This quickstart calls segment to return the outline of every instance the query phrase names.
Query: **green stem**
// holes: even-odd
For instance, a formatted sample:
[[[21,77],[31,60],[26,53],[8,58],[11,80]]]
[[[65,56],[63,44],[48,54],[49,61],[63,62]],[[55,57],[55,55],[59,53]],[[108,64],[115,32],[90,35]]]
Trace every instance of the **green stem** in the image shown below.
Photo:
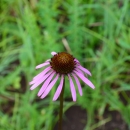
[[[60,104],[59,117],[59,130],[62,130],[62,122],[63,108],[63,98],[65,85],[65,79],[64,77],[62,92],[61,90],[60,99]]]

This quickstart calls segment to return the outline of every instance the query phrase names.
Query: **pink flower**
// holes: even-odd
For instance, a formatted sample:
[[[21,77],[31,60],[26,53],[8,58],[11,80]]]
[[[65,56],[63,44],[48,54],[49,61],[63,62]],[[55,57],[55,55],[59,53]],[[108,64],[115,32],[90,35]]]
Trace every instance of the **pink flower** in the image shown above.
[[[85,68],[81,66],[79,61],[71,55],[65,52],[55,53],[57,52],[52,52],[53,57],[50,59],[49,59],[43,63],[37,66],[36,65],[36,69],[42,68],[42,67],[46,66],[46,67],[42,72],[35,76],[31,82],[30,81],[30,85],[32,85],[30,89],[32,90],[39,86],[41,84],[43,84],[38,93],[38,96],[42,99],[46,97],[52,88],[59,78],[60,78],[60,83],[54,95],[53,100],[53,101],[57,100],[57,99],[59,96],[63,87],[64,80],[65,76],[68,76],[70,84],[70,88],[73,100],[74,101],[76,101],[76,92],[74,84],[72,78],[75,80],[78,88],[79,93],[82,97],[82,90],[81,85],[79,81],[79,79],[80,79],[89,86],[93,89],[95,88],[91,81],[86,78],[85,75],[86,74],[91,76],[91,73]]]

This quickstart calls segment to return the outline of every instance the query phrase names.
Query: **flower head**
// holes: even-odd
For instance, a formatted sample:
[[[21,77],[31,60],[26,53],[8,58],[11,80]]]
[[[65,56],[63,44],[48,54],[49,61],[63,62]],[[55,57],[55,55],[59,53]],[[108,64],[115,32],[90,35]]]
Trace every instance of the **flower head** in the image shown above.
[[[52,88],[59,78],[60,78],[60,83],[57,89],[53,98],[53,101],[57,100],[57,99],[59,96],[63,87],[63,84],[65,76],[67,76],[69,80],[70,84],[70,88],[73,100],[74,101],[76,101],[76,92],[74,84],[72,78],[75,80],[78,88],[79,93],[82,97],[82,90],[81,85],[79,81],[79,78],[85,83],[93,89],[95,88],[91,81],[86,78],[85,75],[86,74],[91,76],[91,73],[85,68],[81,66],[79,61],[71,55],[65,52],[55,53],[57,52],[52,52],[53,57],[50,59],[49,59],[43,63],[37,66],[36,65],[36,69],[42,68],[42,67],[46,66],[46,67],[42,72],[35,76],[31,82],[30,81],[30,85],[32,85],[30,89],[32,90],[39,86],[41,84],[43,84],[38,93],[38,96],[42,99],[46,97]]]

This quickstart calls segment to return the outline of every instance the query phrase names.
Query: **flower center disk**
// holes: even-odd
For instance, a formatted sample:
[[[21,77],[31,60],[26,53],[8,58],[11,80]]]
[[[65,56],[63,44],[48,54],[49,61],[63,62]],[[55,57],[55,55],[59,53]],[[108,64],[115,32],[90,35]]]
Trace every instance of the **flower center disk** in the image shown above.
[[[59,53],[55,55],[51,58],[51,60],[50,64],[55,71],[60,74],[66,74],[71,73],[74,69],[75,65],[74,58],[73,56],[65,52],[60,52],[62,53]]]

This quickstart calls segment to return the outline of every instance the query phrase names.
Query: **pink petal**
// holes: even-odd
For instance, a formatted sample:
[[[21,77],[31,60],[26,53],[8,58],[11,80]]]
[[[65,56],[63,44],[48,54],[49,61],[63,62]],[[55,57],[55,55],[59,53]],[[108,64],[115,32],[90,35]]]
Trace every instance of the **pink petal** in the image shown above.
[[[51,72],[49,72],[49,73],[45,75],[37,81],[36,81],[34,85],[32,85],[30,89],[32,90],[36,88],[38,86],[43,82],[44,82],[47,77],[53,73]],[[33,82],[33,81],[32,80],[32,82]]]
[[[83,71],[79,70],[81,69],[75,68],[75,70],[83,75],[84,75]]]
[[[64,76],[63,74],[61,77],[61,79],[60,83],[57,89],[53,98],[53,101],[56,101],[60,94],[63,86]]]
[[[76,71],[74,71],[77,75],[80,79],[81,78],[82,81],[84,82],[93,89],[95,88],[95,87],[90,80],[89,80],[83,75]]]
[[[36,66],[36,69],[43,68],[41,67],[51,64],[49,62],[45,62],[45,63],[40,64]]]
[[[48,67],[40,73],[33,78],[33,79],[37,79],[43,76],[49,71],[51,70],[51,67],[50,66]]]
[[[50,91],[58,79],[59,78],[59,74],[57,74],[57,76],[55,78],[49,85],[41,97],[42,99],[47,96]]]
[[[38,93],[38,96],[41,96],[44,91],[45,91],[53,77],[55,73],[54,71],[52,74],[51,72],[51,74],[48,78],[44,83]]]
[[[39,76],[37,74],[37,78],[36,75],[34,79],[33,77],[33,80],[29,83],[30,85],[34,84],[43,78],[43,76],[47,73],[45,69],[44,72],[43,70]],[[51,68],[49,71],[52,72]]]
[[[75,68],[78,68],[82,70],[84,72],[91,76],[91,75],[90,71],[80,65],[79,65]]]
[[[78,87],[78,90],[81,96],[82,96],[82,90],[81,85],[78,79],[75,75],[75,74],[72,73],[73,76],[75,80]]]
[[[33,81],[30,82],[30,86],[32,84],[34,84],[41,81],[42,80],[50,75],[53,71],[52,70],[50,71],[46,74],[41,77],[38,78],[33,80]]]
[[[52,54],[53,56],[57,54],[56,52],[51,52],[51,56]]]
[[[76,101],[76,92],[72,79],[70,75],[68,74],[69,79],[70,83],[70,87],[73,100],[74,101]]]

